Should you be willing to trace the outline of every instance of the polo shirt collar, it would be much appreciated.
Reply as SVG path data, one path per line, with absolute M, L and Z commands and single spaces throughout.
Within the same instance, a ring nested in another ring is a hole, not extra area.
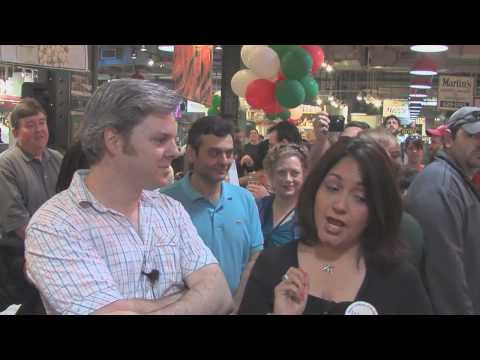
M 206 198 L 192 186 L 190 179 L 192 172 L 189 172 L 180 180 L 182 189 L 184 193 L 189 200 L 193 202 L 202 199 Z M 232 199 L 232 195 L 230 192 L 228 187 L 224 185 L 224 181 L 222 181 L 221 186 L 220 195 L 218 205 L 222 203 L 224 199 L 228 198 Z
M 25 162 L 30 162 L 36 159 L 29 153 L 22 149 L 20 145 L 17 143 L 15 146 L 15 147 L 20 153 Z M 50 159 L 51 155 L 47 148 L 46 148 L 43 153 L 42 162 L 47 161 Z

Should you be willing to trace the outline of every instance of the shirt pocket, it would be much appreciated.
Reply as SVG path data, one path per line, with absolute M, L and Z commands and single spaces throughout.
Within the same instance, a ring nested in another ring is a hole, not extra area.
M 178 238 L 176 234 L 171 232 L 165 233 L 158 230 L 153 230 L 152 247 L 152 257 L 149 262 L 153 269 L 157 269 L 159 272 L 159 284 L 161 292 L 165 295 L 177 292 L 179 288 L 183 288 L 183 282 L 180 264 L 180 253 L 178 247 Z

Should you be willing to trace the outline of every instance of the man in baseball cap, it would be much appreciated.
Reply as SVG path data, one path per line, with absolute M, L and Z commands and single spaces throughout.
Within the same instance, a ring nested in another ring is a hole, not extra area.
M 429 163 L 433 161 L 435 156 L 438 151 L 444 148 L 445 137 L 450 133 L 447 125 L 441 125 L 436 128 L 428 129 L 426 130 L 427 134 L 431 137 L 431 141 L 429 145 L 429 155 L 430 159 Z
M 424 232 L 425 248 L 425 280 L 435 312 L 441 314 L 480 314 L 480 248 L 478 219 L 480 219 L 480 195 L 471 182 L 473 175 L 480 167 L 480 107 L 463 107 L 454 113 L 446 123 L 451 133 L 446 135 L 445 149 L 438 151 L 434 161 L 416 178 L 409 189 L 406 200 L 406 210 L 418 220 Z

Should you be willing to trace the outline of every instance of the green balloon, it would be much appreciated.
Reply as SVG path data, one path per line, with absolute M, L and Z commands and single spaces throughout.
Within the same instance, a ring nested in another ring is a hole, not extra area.
M 298 47 L 295 49 L 291 50 L 284 55 L 281 59 L 281 69 L 283 73 L 287 79 L 296 80 L 300 80 L 311 72 L 313 61 L 309 53 L 302 48 Z
M 288 52 L 297 48 L 298 48 L 298 45 L 269 45 L 269 47 L 273 49 L 276 52 L 280 59 Z
M 305 92 L 306 95 L 305 100 L 306 103 L 310 103 L 314 101 L 317 96 L 319 92 L 319 87 L 317 82 L 313 76 L 309 75 L 308 75 L 303 78 L 300 81 L 304 88 Z
M 286 110 L 282 111 L 282 112 L 278 114 L 278 118 L 279 117 L 283 120 L 288 120 L 290 118 L 291 114 L 289 110 Z
M 212 98 L 211 102 L 211 106 L 212 108 L 216 108 L 220 106 L 221 101 L 221 97 L 218 95 L 213 95 Z
M 280 105 L 286 108 L 294 108 L 304 103 L 306 94 L 303 85 L 299 81 L 295 80 L 281 80 L 276 83 L 275 94 L 277 100 Z
M 213 116 L 218 115 L 218 113 L 217 108 L 212 107 L 208 109 L 207 113 L 209 116 Z

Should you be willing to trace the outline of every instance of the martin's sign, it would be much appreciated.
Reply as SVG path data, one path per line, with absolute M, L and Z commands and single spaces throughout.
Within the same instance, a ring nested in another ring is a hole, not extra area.
M 438 109 L 456 110 L 464 106 L 473 106 L 475 83 L 474 77 L 464 77 L 443 75 L 439 77 L 438 100 Z

